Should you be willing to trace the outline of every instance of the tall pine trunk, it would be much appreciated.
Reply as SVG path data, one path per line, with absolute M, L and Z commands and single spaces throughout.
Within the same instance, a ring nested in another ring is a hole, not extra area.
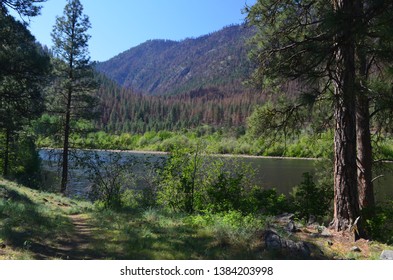
M 357 151 L 358 182 L 359 204 L 361 209 L 365 208 L 372 209 L 375 204 L 374 192 L 372 180 L 372 162 L 373 164 L 372 154 L 371 135 L 369 125 L 370 125 L 369 104 L 368 98 L 363 91 L 357 97 L 356 117 Z
M 360 214 L 358 201 L 357 178 L 356 151 L 356 96 L 355 79 L 356 75 L 355 60 L 355 40 L 352 35 L 352 29 L 354 22 L 354 1 L 348 0 L 335 0 L 334 4 L 337 14 L 341 15 L 342 28 L 336 38 L 337 45 L 336 60 L 337 65 L 335 73 L 335 102 L 334 106 L 335 124 L 334 147 L 334 215 L 333 226 L 336 231 L 344 231 L 350 228 Z M 354 238 L 359 238 L 359 235 Z
M 9 166 L 10 150 L 11 136 L 11 132 L 9 128 L 6 128 L 5 135 L 5 143 L 4 152 L 3 171 L 3 175 L 6 179 L 9 175 Z
M 62 171 L 61 186 L 61 190 L 60 188 L 61 193 L 65 194 L 67 187 L 68 180 L 69 160 L 69 143 L 70 129 L 71 109 L 71 105 L 72 91 L 71 86 L 68 90 L 67 98 L 66 111 L 65 121 L 64 128 L 64 140 L 63 145 L 62 166 Z
M 368 89 L 368 65 L 369 61 L 365 52 L 364 40 L 362 40 L 358 43 L 356 53 L 358 65 L 358 89 L 356 103 L 356 126 L 357 142 L 358 192 L 360 209 L 368 208 L 370 210 L 374 209 L 375 203 L 374 192 L 372 180 L 372 167 L 373 163 L 370 125 L 369 100 L 367 89 Z M 356 3 L 356 11 L 357 21 L 361 23 L 361 26 L 366 26 L 363 22 L 364 18 L 364 1 L 358 0 Z

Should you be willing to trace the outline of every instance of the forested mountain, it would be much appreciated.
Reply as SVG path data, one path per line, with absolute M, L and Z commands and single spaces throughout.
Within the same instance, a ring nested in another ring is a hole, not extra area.
M 179 42 L 167 40 L 151 40 L 122 53 L 111 59 L 97 65 L 97 70 L 115 81 L 121 86 L 131 89 L 135 92 L 152 95 L 177 94 L 182 94 L 202 88 L 222 87 L 229 88 L 233 91 L 242 92 L 244 88 L 242 82 L 248 78 L 253 68 L 247 56 L 248 51 L 246 41 L 254 34 L 254 30 L 241 25 L 232 25 L 221 30 L 201 37 L 186 39 Z
M 244 132 L 246 118 L 252 113 L 254 106 L 263 102 L 264 96 L 261 94 L 257 94 L 247 89 L 241 93 L 228 87 L 218 87 L 202 88 L 182 94 L 168 96 L 164 95 L 154 96 L 150 95 L 138 94 L 127 88 L 121 87 L 115 82 L 102 77 L 101 86 L 98 92 L 98 96 L 102 101 L 101 118 L 97 124 L 99 128 L 111 132 L 122 132 L 143 133 L 147 131 L 174 130 L 194 128 L 204 125 L 208 125 L 213 129 L 221 128 L 239 133 Z

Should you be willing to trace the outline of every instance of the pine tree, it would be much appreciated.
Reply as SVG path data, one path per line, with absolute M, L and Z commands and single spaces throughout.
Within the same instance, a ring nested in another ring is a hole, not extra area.
M 49 57 L 45 54 L 40 46 L 36 43 L 35 39 L 27 29 L 25 25 L 17 21 L 4 10 L 2 8 L 0 11 L 0 117 L 0 136 L 4 135 L 4 139 L 2 155 L 3 161 L 2 172 L 4 176 L 9 175 L 11 160 L 10 156 L 13 152 L 11 146 L 16 140 L 16 135 L 22 131 L 23 126 L 29 124 L 29 120 L 33 119 L 39 116 L 43 110 L 43 99 L 42 92 L 49 69 Z
M 52 102 L 52 106 L 58 106 L 51 110 L 60 112 L 62 116 L 63 146 L 62 165 L 61 192 L 65 193 L 67 187 L 69 163 L 70 141 L 70 135 L 72 131 L 71 122 L 80 118 L 89 119 L 94 115 L 92 109 L 96 108 L 94 104 L 95 100 L 91 93 L 96 87 L 92 74 L 92 69 L 88 52 L 88 41 L 90 37 L 87 32 L 91 26 L 89 20 L 88 16 L 83 14 L 83 7 L 79 0 L 68 0 L 64 10 L 63 16 L 57 17 L 55 26 L 53 27 L 52 38 L 54 45 L 54 53 L 56 57 L 54 61 L 56 79 L 53 86 L 56 95 Z
M 33 17 L 39 15 L 41 9 L 41 5 L 36 5 L 47 1 L 45 0 L 0 0 L 0 6 L 1 10 L 5 11 L 8 8 L 15 10 L 18 14 L 22 16 Z
M 370 151 L 359 150 L 360 143 L 371 148 L 369 136 L 356 141 L 356 127 L 358 127 L 358 135 L 369 130 L 368 105 L 359 89 L 360 84 L 365 84 L 360 65 L 362 64 L 362 52 L 367 54 L 371 59 L 369 65 L 371 66 L 375 59 L 381 56 L 381 46 L 391 46 L 391 41 L 385 33 L 377 32 L 392 26 L 391 1 L 356 1 L 346 0 L 316 1 L 312 0 L 292 1 L 259 0 L 253 7 L 247 9 L 249 22 L 259 28 L 255 41 L 254 56 L 260 66 L 255 74 L 256 80 L 264 85 L 277 86 L 277 81 L 284 83 L 289 79 L 294 80 L 303 85 L 303 93 L 300 99 L 282 111 L 293 117 L 296 109 L 322 99 L 331 99 L 335 122 L 334 183 L 334 219 L 332 224 L 337 231 L 349 229 L 360 215 L 362 203 L 367 197 L 359 198 L 364 186 L 358 190 L 357 154 L 365 155 L 368 161 Z M 371 180 L 371 165 L 367 163 L 362 166 L 367 169 L 367 181 Z M 365 234 L 359 225 L 361 237 Z M 368 42 L 367 48 L 362 47 L 364 42 Z M 371 192 L 369 187 L 365 193 Z M 386 48 L 382 53 L 389 52 Z

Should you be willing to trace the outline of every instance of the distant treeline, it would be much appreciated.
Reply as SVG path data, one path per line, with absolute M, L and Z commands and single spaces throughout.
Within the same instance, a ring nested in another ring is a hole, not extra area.
M 102 101 L 101 119 L 97 123 L 99 129 L 109 132 L 122 133 L 122 132 L 135 133 L 144 133 L 148 131 L 177 130 L 195 128 L 202 125 L 209 125 L 214 128 L 227 130 L 230 129 L 241 133 L 245 131 L 246 118 L 252 113 L 255 106 L 263 103 L 266 96 L 247 90 L 240 92 L 230 87 L 217 87 L 201 88 L 187 93 L 174 96 L 150 96 L 138 94 L 131 90 L 119 87 L 116 83 L 104 79 L 98 92 L 98 96 Z

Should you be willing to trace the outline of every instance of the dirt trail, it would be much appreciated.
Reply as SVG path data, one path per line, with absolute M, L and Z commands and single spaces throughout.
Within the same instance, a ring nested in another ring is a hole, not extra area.
M 67 217 L 69 217 L 74 227 L 74 229 L 68 237 L 61 240 L 57 242 L 53 247 L 43 246 L 40 248 L 35 248 L 37 259 L 49 259 L 56 258 L 60 259 L 79 260 L 89 260 L 100 259 L 103 257 L 88 247 L 93 239 L 93 235 L 94 229 L 85 215 L 71 215 Z M 41 245 L 36 244 L 36 247 Z

